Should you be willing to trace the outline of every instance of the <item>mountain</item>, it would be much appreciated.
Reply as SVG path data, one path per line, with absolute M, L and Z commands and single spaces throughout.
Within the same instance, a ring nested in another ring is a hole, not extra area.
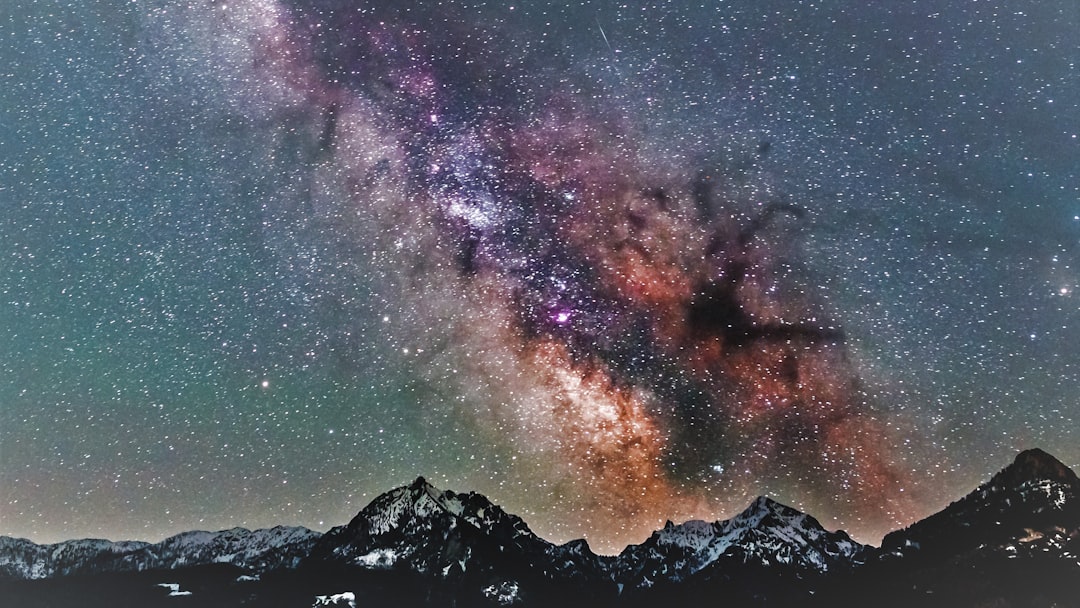
M 185 566 L 218 563 L 229 563 L 255 574 L 297 566 L 322 535 L 306 528 L 279 526 L 273 528 L 250 531 L 244 528 L 235 528 L 214 533 L 198 531 L 182 533 L 123 557 L 124 565 L 132 565 L 137 570 L 162 569 L 174 569 Z
M 438 490 L 421 477 L 374 499 L 347 524 L 321 534 L 302 528 L 186 532 L 157 543 L 82 540 L 41 546 L 24 539 L 0 537 L 0 598 L 20 606 L 129 606 L 141 608 L 186 604 L 204 606 L 542 606 L 643 606 L 715 603 L 727 606 L 992 606 L 1006 608 L 1080 606 L 1080 482 L 1068 467 L 1041 450 L 1027 450 L 986 483 L 932 516 L 885 536 L 881 549 L 859 544 L 842 531 L 826 531 L 814 517 L 761 496 L 742 512 L 727 521 L 671 523 L 616 556 L 596 556 L 583 539 L 558 546 L 535 535 L 520 517 L 510 514 L 480 494 Z
M 93 539 L 69 541 L 48 545 L 38 545 L 24 539 L 0 537 L 0 578 L 27 580 L 117 572 L 135 572 L 151 570 L 171 570 L 184 567 L 220 563 L 232 564 L 254 574 L 297 565 L 301 557 L 306 556 L 320 535 L 306 528 L 280 526 L 270 529 L 250 530 L 238 528 L 216 532 L 195 531 L 182 533 L 155 544 L 140 542 L 115 542 Z
M 707 570 L 719 561 L 764 567 L 777 567 L 823 574 L 831 569 L 849 567 L 867 554 L 869 548 L 854 541 L 843 531 L 828 532 L 813 517 L 765 497 L 759 497 L 741 513 L 732 519 L 710 523 L 702 521 L 690 521 L 680 525 L 667 524 L 663 529 L 655 532 L 642 544 L 629 546 L 618 556 L 613 579 L 631 588 L 647 588 L 661 580 L 679 582 Z
M 887 599 L 881 606 L 944 606 L 969 605 L 1004 606 L 1080 606 L 1080 482 L 1074 472 L 1052 456 L 1036 448 L 1019 453 L 1013 463 L 967 495 L 937 513 L 886 536 L 876 559 L 860 572 L 857 584 L 866 591 Z
M 522 519 L 503 510 L 480 494 L 440 491 L 420 476 L 411 484 L 380 495 L 346 525 L 332 529 L 319 540 L 301 569 L 325 571 L 337 568 L 345 580 L 367 577 L 372 570 L 392 573 L 407 586 L 419 577 L 432 582 L 441 597 L 452 597 L 460 604 L 510 604 L 526 598 L 548 597 L 555 590 L 577 601 L 605 594 L 604 560 L 591 552 L 584 540 L 558 546 L 536 536 Z
M 378 497 L 366 507 L 347 525 L 334 528 L 325 534 L 312 552 L 313 558 L 378 569 L 408 568 L 419 573 L 433 573 L 445 576 L 464 570 L 481 558 L 481 548 L 477 544 L 491 545 L 498 551 L 512 551 L 529 554 L 545 553 L 550 544 L 536 536 L 519 517 L 508 514 L 483 496 L 475 493 L 460 495 L 450 491 L 442 492 L 420 477 L 408 486 L 397 488 Z
M 813 517 L 765 497 L 759 497 L 735 518 L 716 522 L 690 521 L 677 526 L 670 522 L 639 545 L 628 546 L 617 558 L 612 578 L 620 585 L 624 602 L 631 606 L 653 606 L 661 602 L 689 605 L 704 597 L 723 597 L 728 605 L 801 605 L 809 600 L 829 575 L 850 571 L 872 554 L 873 548 L 854 542 L 844 531 L 828 532 Z
M 90 572 L 106 571 L 112 563 L 126 555 L 139 551 L 151 545 L 143 542 L 114 542 L 98 539 L 88 539 L 67 541 L 50 545 L 38 545 L 26 539 L 7 537 L 0 537 L 0 579 L 26 580 L 41 579 Z
M 1032 449 L 1017 454 L 1014 462 L 971 493 L 938 512 L 904 529 L 890 533 L 883 539 L 882 550 L 886 555 L 921 561 L 942 561 L 978 549 L 998 551 L 1016 556 L 1050 553 L 1055 557 L 1076 559 L 1075 545 L 1080 534 L 1080 482 L 1075 473 L 1055 458 L 1042 450 Z

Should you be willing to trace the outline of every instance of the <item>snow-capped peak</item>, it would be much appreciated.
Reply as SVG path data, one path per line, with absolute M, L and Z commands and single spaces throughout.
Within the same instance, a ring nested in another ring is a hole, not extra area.
M 362 533 L 366 536 L 378 536 L 426 527 L 422 522 L 444 518 L 446 525 L 453 526 L 465 523 L 487 533 L 536 538 L 523 520 L 506 512 L 482 495 L 472 492 L 462 495 L 451 491 L 442 491 L 429 483 L 421 476 L 408 485 L 394 489 L 376 498 L 357 515 L 347 527 L 355 534 Z
M 753 528 L 762 526 L 763 522 L 774 526 L 781 522 L 785 525 L 800 527 L 804 525 L 807 515 L 793 508 L 777 502 L 766 496 L 759 496 L 742 512 L 731 521 L 733 525 Z
M 425 481 L 423 477 L 419 477 L 412 484 L 391 491 L 377 498 L 357 516 L 354 522 L 360 521 L 366 523 L 366 533 L 373 535 L 380 535 L 401 527 L 403 520 L 412 517 L 424 518 L 441 511 L 448 511 L 445 501 L 440 501 L 438 491 Z
M 733 519 L 711 523 L 695 520 L 676 525 L 669 523 L 640 545 L 629 547 L 618 557 L 615 576 L 632 586 L 641 586 L 661 579 L 682 580 L 703 570 L 720 560 L 734 560 L 741 564 L 782 565 L 823 573 L 837 564 L 848 564 L 866 548 L 852 540 L 845 532 L 827 532 L 813 517 L 766 497 L 759 497 Z
M 536 537 L 521 519 L 506 512 L 478 493 L 459 494 L 434 487 L 420 476 L 411 483 L 382 494 L 361 510 L 348 525 L 330 530 L 315 553 L 318 559 L 344 560 L 348 564 L 374 569 L 407 568 L 420 572 L 445 571 L 447 576 L 454 571 L 465 570 L 477 554 L 469 548 L 470 544 L 480 543 L 497 552 L 513 547 L 531 553 L 546 554 L 552 545 Z

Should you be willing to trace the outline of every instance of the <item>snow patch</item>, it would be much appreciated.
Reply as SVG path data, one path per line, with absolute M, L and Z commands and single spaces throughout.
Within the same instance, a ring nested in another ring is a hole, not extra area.
M 482 589 L 484 596 L 495 601 L 501 606 L 508 606 L 518 602 L 520 598 L 519 594 L 520 590 L 519 585 L 516 581 L 504 581 L 497 584 L 486 587 Z
M 338 594 L 317 596 L 312 608 L 325 607 L 336 607 L 347 606 L 350 608 L 356 608 L 357 604 L 354 592 L 347 591 Z
M 169 596 L 172 597 L 185 596 L 189 596 L 193 593 L 189 591 L 184 591 L 180 590 L 180 583 L 160 583 L 156 585 L 159 587 L 166 588 L 170 590 Z
M 359 565 L 371 568 L 389 568 L 397 561 L 398 555 L 393 549 L 387 548 L 381 548 L 355 558 L 354 562 Z

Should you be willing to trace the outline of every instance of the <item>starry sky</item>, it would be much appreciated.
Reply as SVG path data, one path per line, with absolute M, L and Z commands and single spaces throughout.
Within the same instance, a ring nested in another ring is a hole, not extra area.
M 0 533 L 46 542 L 85 537 L 156 540 L 183 530 L 302 525 L 321 530 L 344 523 L 378 494 L 422 475 L 441 488 L 480 491 L 554 542 L 585 536 L 596 551 L 615 552 L 670 520 L 730 518 L 761 493 L 797 507 L 867 543 L 962 496 L 1025 448 L 1042 447 L 1076 469 L 1080 463 L 1080 57 L 1080 6 L 1072 0 L 900 0 L 873 4 L 823 0 L 445 2 L 333 0 L 37 0 L 0 7 Z

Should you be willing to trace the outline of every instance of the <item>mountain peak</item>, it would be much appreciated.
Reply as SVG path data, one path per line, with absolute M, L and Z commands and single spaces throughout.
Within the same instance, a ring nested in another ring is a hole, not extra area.
M 1056 458 L 1041 449 L 1035 448 L 1020 452 L 1012 463 L 993 476 L 989 482 L 980 487 L 978 491 L 984 494 L 1012 490 L 1019 490 L 1023 487 L 1048 483 L 1071 489 L 1069 494 L 1080 494 L 1080 480 L 1072 470 Z
M 1007 477 L 1012 481 L 1020 482 L 1034 480 L 1044 480 L 1061 481 L 1069 483 L 1077 483 L 1077 476 L 1074 472 L 1055 457 L 1038 448 L 1032 448 L 1019 453 L 1010 466 L 1003 470 L 1000 474 Z
M 764 495 L 756 498 L 740 513 L 732 521 L 748 527 L 756 528 L 765 525 L 783 525 L 787 524 L 801 526 L 805 520 L 809 519 L 808 515 L 794 508 L 776 501 L 769 497 Z
M 748 512 L 782 512 L 794 510 L 793 508 L 783 504 L 765 495 L 761 495 L 752 501 L 745 511 Z
M 481 494 L 474 492 L 463 494 L 437 489 L 420 476 L 407 486 L 400 486 L 377 497 L 361 510 L 348 525 L 336 527 L 326 534 L 312 552 L 310 559 L 313 564 L 329 561 L 348 566 L 376 570 L 392 569 L 417 573 L 437 573 L 443 579 L 493 568 L 509 553 L 540 563 L 550 559 L 554 545 L 534 535 L 522 519 L 504 511 Z M 582 556 L 592 556 L 586 544 L 568 546 L 560 554 L 573 557 L 573 564 Z
M 627 547 L 617 558 L 615 569 L 618 577 L 634 588 L 646 588 L 661 580 L 680 581 L 692 576 L 723 576 L 723 569 L 737 563 L 741 567 L 779 567 L 819 573 L 859 561 L 866 550 L 842 531 L 830 532 L 824 529 L 816 519 L 794 508 L 778 502 L 767 496 L 759 496 L 734 518 L 715 522 L 692 520 L 679 524 L 666 523 L 664 528 L 653 533 L 644 543 Z
M 429 483 L 427 481 L 424 476 L 420 475 L 413 482 L 407 486 L 409 489 L 416 490 L 425 490 L 429 488 L 437 491 L 437 489 Z
M 1074 472 L 1054 457 L 1039 449 L 1030 449 L 1019 453 L 1012 463 L 967 495 L 938 512 L 905 528 L 886 535 L 881 548 L 894 553 L 919 553 L 942 560 L 982 546 L 1004 547 L 1037 546 L 1029 541 L 1037 533 L 1039 538 L 1052 536 L 1055 530 L 1064 530 L 1071 536 L 1080 523 L 1080 482 Z M 1019 539 L 1030 539 L 1021 543 Z

